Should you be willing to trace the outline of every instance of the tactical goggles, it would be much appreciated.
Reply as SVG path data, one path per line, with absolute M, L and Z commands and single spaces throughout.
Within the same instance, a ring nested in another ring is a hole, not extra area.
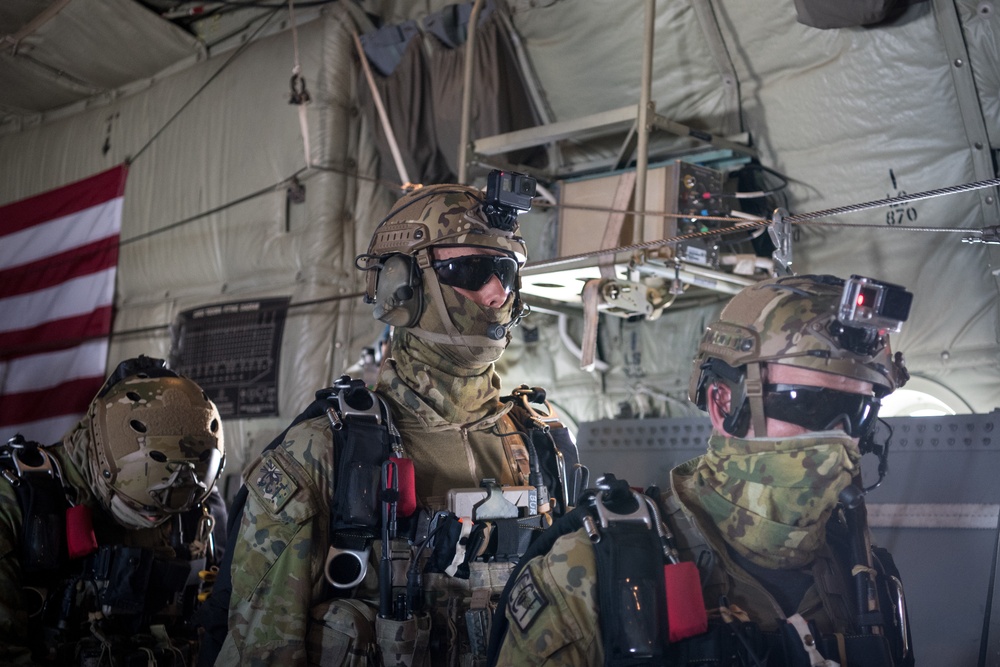
M 842 425 L 849 436 L 857 438 L 866 434 L 876 420 L 880 402 L 875 396 L 844 392 L 822 387 L 788 384 L 768 384 L 764 386 L 763 406 L 767 417 L 795 424 L 813 431 L 829 430 Z
M 498 278 L 505 291 L 510 292 L 514 287 L 518 273 L 518 264 L 512 257 L 497 255 L 471 255 L 433 261 L 431 265 L 442 284 L 472 291 L 477 291 L 485 286 L 494 275 Z

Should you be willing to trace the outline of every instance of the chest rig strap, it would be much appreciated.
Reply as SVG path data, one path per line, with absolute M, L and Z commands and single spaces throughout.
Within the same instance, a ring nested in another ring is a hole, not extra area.
M 592 522 L 585 522 L 585 528 L 593 544 L 597 569 L 601 632 L 605 655 L 605 665 L 612 667 L 625 667 L 662 664 L 666 652 L 667 618 L 664 573 L 664 546 L 646 502 L 623 481 L 608 475 L 603 481 L 607 491 L 595 495 L 594 501 L 599 527 Z
M 512 417 L 507 413 L 500 419 L 500 436 L 504 449 L 505 454 L 515 485 L 525 485 L 529 483 L 530 467 L 530 456 L 522 435 Z
M 18 433 L 0 448 L 0 473 L 13 487 L 22 511 L 21 554 L 22 569 L 27 574 L 55 570 L 65 564 L 67 550 L 66 545 L 66 512 L 69 506 L 58 460 L 36 442 L 28 441 Z
M 383 463 L 393 455 L 402 455 L 401 438 L 392 422 L 390 409 L 379 396 L 365 386 L 364 381 L 344 375 L 330 388 L 317 393 L 317 398 L 326 400 L 325 413 L 333 431 L 334 446 L 332 450 L 333 466 L 330 517 L 330 544 L 325 570 L 327 581 L 337 589 L 346 590 L 354 588 L 363 580 L 368 567 L 370 548 L 376 538 L 381 516 L 379 486 Z

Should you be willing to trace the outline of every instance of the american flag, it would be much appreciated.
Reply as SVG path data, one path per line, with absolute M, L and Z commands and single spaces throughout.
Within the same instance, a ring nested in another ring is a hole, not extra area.
M 0 207 L 0 438 L 5 441 L 16 433 L 46 445 L 57 442 L 79 419 L 104 382 L 111 326 L 123 196 L 128 167 L 121 165 L 97 175 Z

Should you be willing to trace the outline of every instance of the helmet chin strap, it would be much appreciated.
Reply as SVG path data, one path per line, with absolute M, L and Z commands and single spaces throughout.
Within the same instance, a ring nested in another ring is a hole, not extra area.
M 746 365 L 745 392 L 746 398 L 749 400 L 754 437 L 767 437 L 766 419 L 763 404 L 763 382 L 760 362 L 751 362 Z
M 727 434 L 746 438 L 752 425 L 754 437 L 767 437 L 766 417 L 763 406 L 763 388 L 761 366 L 761 362 L 750 362 L 745 365 L 746 370 L 740 374 L 738 382 L 728 373 L 717 379 L 729 387 L 729 413 L 723 412 L 723 428 Z M 717 373 L 722 369 L 715 368 Z

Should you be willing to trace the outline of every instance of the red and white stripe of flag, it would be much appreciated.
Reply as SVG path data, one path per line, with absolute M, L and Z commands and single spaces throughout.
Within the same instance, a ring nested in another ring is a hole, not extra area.
M 78 421 L 104 382 L 113 304 L 123 197 L 127 167 L 122 165 L 80 181 L 0 207 L 0 437 L 4 441 L 18 432 L 45 445 L 55 442 Z

